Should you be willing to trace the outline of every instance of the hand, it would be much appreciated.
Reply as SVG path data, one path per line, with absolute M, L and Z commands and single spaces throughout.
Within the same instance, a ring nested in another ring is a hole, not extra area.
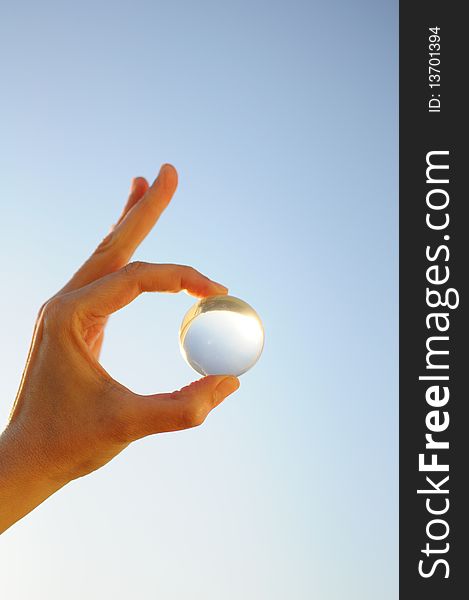
M 151 188 L 143 177 L 133 181 L 129 198 L 121 217 L 110 233 L 64 288 L 45 304 L 39 313 L 27 362 L 19 390 L 7 427 L 0 437 L 0 533 L 69 481 L 87 474 L 103 466 L 133 441 L 146 435 L 189 428 L 201 424 L 211 410 L 239 387 L 238 378 L 230 376 L 207 376 L 175 392 L 144 396 L 136 394 L 113 379 L 98 362 L 106 322 L 109 315 L 128 304 L 142 292 L 178 292 L 184 289 L 197 298 L 226 293 L 227 288 L 209 279 L 191 267 L 168 264 L 128 263 L 136 248 L 149 232 L 171 199 L 177 186 L 177 173 L 172 166 L 164 164 Z

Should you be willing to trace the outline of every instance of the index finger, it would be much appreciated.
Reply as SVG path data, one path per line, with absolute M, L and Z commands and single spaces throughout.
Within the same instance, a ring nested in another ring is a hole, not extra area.
M 167 292 L 176 293 L 183 290 L 196 297 L 203 297 L 226 294 L 228 290 L 225 286 L 210 279 L 190 266 L 171 264 L 155 264 L 140 262 L 133 262 L 120 270 L 110 274 L 72 293 L 71 301 L 82 311 L 98 318 L 105 317 L 127 305 L 143 292 Z

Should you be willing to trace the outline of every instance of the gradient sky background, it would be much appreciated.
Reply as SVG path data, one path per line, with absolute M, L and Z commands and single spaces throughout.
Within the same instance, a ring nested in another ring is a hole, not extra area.
M 257 367 L 242 377 L 240 391 L 211 415 L 202 428 L 140 440 L 100 471 L 67 486 L 2 536 L 0 543 L 0 595 L 9 600 L 157 599 L 168 600 L 391 600 L 397 597 L 397 3 L 390 0 L 268 1 L 54 1 L 4 3 L 0 15 L 1 96 L 0 101 L 0 159 L 2 310 L 0 417 L 5 422 L 19 382 L 37 308 L 62 285 L 104 235 L 121 210 L 132 176 L 154 177 L 163 161 L 177 166 L 181 183 L 172 204 L 135 257 L 144 261 L 188 263 L 227 286 L 259 311 L 266 329 L 265 351 Z M 198 377 L 179 356 L 177 332 L 182 316 L 194 300 L 182 294 L 144 296 L 110 320 L 102 361 L 113 376 L 142 394 L 176 389 Z

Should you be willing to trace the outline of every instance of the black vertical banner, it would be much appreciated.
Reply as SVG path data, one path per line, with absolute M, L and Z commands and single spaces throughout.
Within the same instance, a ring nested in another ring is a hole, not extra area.
M 469 245 L 468 157 L 466 146 L 467 119 L 468 59 L 469 28 L 462 13 L 467 7 L 461 2 L 428 1 L 400 2 L 400 397 L 400 599 L 461 599 L 469 596 L 469 395 L 468 391 L 469 363 L 467 292 Z

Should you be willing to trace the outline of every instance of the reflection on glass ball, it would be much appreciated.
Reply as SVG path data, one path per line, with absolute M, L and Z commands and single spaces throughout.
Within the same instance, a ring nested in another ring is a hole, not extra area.
M 190 308 L 184 317 L 180 328 L 179 337 L 181 353 L 189 365 L 199 373 L 203 375 L 228 374 L 239 376 L 251 368 L 257 361 L 262 353 L 264 342 L 264 331 L 261 320 L 256 312 L 250 305 L 236 297 L 225 295 L 220 295 L 202 299 Z

